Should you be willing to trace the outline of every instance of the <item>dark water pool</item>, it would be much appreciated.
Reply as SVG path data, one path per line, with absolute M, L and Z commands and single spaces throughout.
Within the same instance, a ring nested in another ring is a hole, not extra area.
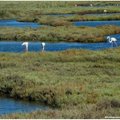
M 115 20 L 113 21 L 79 21 L 73 22 L 73 25 L 78 26 L 89 26 L 93 27 L 105 25 L 113 25 L 120 26 L 120 21 L 118 20 L 119 21 Z
M 26 27 L 36 28 L 41 26 L 41 25 L 36 23 L 30 22 L 19 22 L 15 20 L 0 20 L 0 27 L 23 27 L 21 28 Z
M 0 115 L 13 113 L 20 112 L 31 112 L 37 110 L 46 110 L 49 108 L 43 105 L 41 105 L 31 102 L 26 102 L 15 100 L 10 98 L 6 98 L 0 97 Z
M 97 43 L 72 43 L 60 42 L 58 43 L 46 43 L 45 50 L 46 51 L 60 51 L 70 49 L 82 49 L 95 50 L 99 50 L 104 49 L 111 48 L 111 44 L 109 42 Z M 25 46 L 20 45 L 23 43 L 21 42 L 14 42 L 16 41 L 9 42 L 3 41 L 1 42 L 0 43 L 0 52 L 23 52 L 25 48 L 23 47 Z M 29 42 L 29 51 L 42 51 L 42 47 L 41 42 Z M 117 35 L 110 35 L 113 36 L 116 38 L 117 38 L 118 42 L 117 40 L 118 47 L 120 44 L 120 34 L 115 34 Z

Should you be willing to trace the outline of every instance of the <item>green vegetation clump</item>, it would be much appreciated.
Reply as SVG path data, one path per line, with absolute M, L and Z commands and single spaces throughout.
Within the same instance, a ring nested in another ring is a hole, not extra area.
M 113 115 L 115 116 L 119 115 L 120 101 L 120 93 L 119 89 L 120 85 L 120 68 L 119 64 L 120 60 L 120 48 L 111 49 L 100 51 L 76 50 L 68 50 L 60 52 L 50 52 L 32 53 L 26 52 L 28 53 L 0 53 L 0 70 L 1 68 L 0 77 L 0 95 L 6 95 L 13 98 L 34 101 L 48 105 L 56 108 L 55 110 L 41 111 L 25 114 L 16 114 L 5 116 L 8 118 L 104 118 L 105 116 L 109 116 Z
M 56 27 L 59 26 L 68 26 L 73 25 L 73 22 L 78 21 L 107 21 L 116 20 L 120 20 L 120 15 L 119 13 L 114 15 L 111 15 L 110 13 L 110 16 L 108 12 L 107 15 L 102 15 L 98 14 L 97 16 L 97 14 L 95 15 L 91 13 L 91 16 L 90 14 L 86 15 L 88 14 L 82 15 L 75 14 L 68 16 L 59 16 L 55 15 L 57 16 L 47 15 L 42 15 L 38 17 L 34 17 L 32 18 L 27 16 L 20 18 L 16 19 L 19 21 L 26 22 L 24 21 L 35 22 L 39 24 L 47 25 Z
M 37 19 L 35 18 L 41 18 L 41 16 L 44 17 L 44 15 L 59 14 L 79 14 L 81 15 L 95 13 L 99 14 L 100 13 L 104 13 L 104 10 L 107 10 L 107 13 L 120 13 L 120 3 L 119 1 L 115 2 L 97 2 L 93 3 L 92 1 L 88 2 L 77 1 L 75 2 L 71 1 L 66 2 L 60 1 L 54 1 L 48 2 L 42 1 L 38 2 L 28 1 L 30 2 L 25 1 L 20 2 L 20 1 L 15 2 L 11 1 L 5 1 L 7 2 L 0 1 L 0 19 L 21 19 L 26 18 L 24 20 L 28 21 L 32 20 L 33 21 Z M 109 19 L 112 20 L 112 17 L 115 19 L 118 19 L 118 16 L 117 18 L 112 16 Z M 90 7 L 90 4 L 93 4 L 93 7 Z M 104 17 L 105 20 L 108 20 L 106 19 L 108 18 Z M 94 19 L 96 18 L 97 20 L 97 14 L 96 17 Z M 59 18 L 61 17 L 56 16 Z M 89 20 L 91 18 L 90 16 Z M 46 22 L 48 20 L 47 18 Z M 87 3 L 87 7 L 86 5 Z M 77 5 L 79 6 L 76 6 Z M 53 18 L 54 20 L 54 17 Z
M 112 15 L 102 15 L 104 16 L 100 15 L 102 16 L 98 15 L 94 15 L 90 14 L 92 15 L 77 15 L 66 17 L 66 19 L 65 20 L 69 22 L 82 21 L 105 21 L 116 20 L 120 20 L 120 14 L 116 15 L 118 14 Z
M 19 28 L 1 27 L 0 30 L 0 40 L 7 40 L 24 41 L 33 41 L 56 42 L 64 41 L 67 42 L 82 42 L 86 43 L 91 42 L 101 42 L 106 41 L 106 40 L 105 36 L 108 35 L 112 34 L 116 34 L 120 33 L 120 27 L 109 25 L 108 26 L 90 27 L 83 27 L 85 26 L 80 27 L 70 26 L 66 26 L 52 27 L 46 26 L 33 29 L 31 28 Z
M 102 108 L 104 109 L 98 110 L 97 107 L 98 107 L 96 103 L 96 105 L 82 105 L 82 106 L 80 105 L 76 107 L 74 106 L 63 109 L 50 109 L 46 111 L 40 110 L 41 111 L 36 111 L 29 113 L 17 113 L 6 115 L 0 116 L 1 119 L 29 119 L 27 118 L 32 119 L 69 119 L 67 118 L 72 119 L 102 119 L 100 118 L 104 119 L 108 117 L 115 116 L 119 116 L 120 111 L 119 107 L 111 107 L 112 103 L 106 106 L 108 107 L 106 108 Z M 115 101 L 117 100 L 112 100 L 111 102 L 114 101 Z M 109 101 L 110 100 L 106 100 L 106 102 Z M 109 102 L 107 103 L 108 104 Z

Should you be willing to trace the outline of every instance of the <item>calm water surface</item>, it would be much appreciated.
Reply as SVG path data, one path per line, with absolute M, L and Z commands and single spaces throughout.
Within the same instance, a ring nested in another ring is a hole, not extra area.
M 0 97 L 0 115 L 13 113 L 18 112 L 31 112 L 37 110 L 46 110 L 49 108 L 43 105 L 41 105 L 31 102 L 26 102 L 15 100 L 10 98 L 6 98 Z
M 41 26 L 41 25 L 36 23 L 30 22 L 19 22 L 15 20 L 0 20 L 0 27 L 21 27 L 22 28 L 27 27 L 36 28 Z
M 57 43 L 46 43 L 45 50 L 46 51 L 60 51 L 70 49 L 82 49 L 95 50 L 99 50 L 104 49 L 111 48 L 111 44 L 109 42 L 95 43 L 70 43 L 64 42 L 61 42 Z M 20 45 L 23 43 L 21 42 L 14 42 L 16 41 L 9 42 L 4 41 L 0 42 L 0 52 L 23 52 L 25 50 L 24 46 Z M 35 52 L 39 51 L 43 51 L 42 50 L 41 42 L 29 42 L 29 51 L 35 51 L 33 52 L 37 51 Z M 110 36 L 116 37 L 118 41 L 117 40 L 118 47 L 120 44 L 120 34 L 115 34 L 117 35 L 112 35 Z
M 120 21 L 118 20 L 119 21 L 115 20 L 117 21 L 113 20 L 115 21 L 79 21 L 73 22 L 73 25 L 78 26 L 88 26 L 93 27 L 105 25 L 113 25 L 120 26 Z
M 15 20 L 0 20 L 0 27 L 18 27 L 22 28 L 26 27 L 37 28 L 41 26 L 45 26 L 46 25 L 41 25 L 37 23 L 29 22 L 19 22 Z M 89 26 L 94 27 L 104 25 L 115 25 L 120 26 L 120 20 L 115 20 L 113 21 L 77 21 L 73 22 L 73 25 L 78 26 Z M 60 15 L 61 14 L 57 14 L 52 16 L 62 16 L 62 14 Z M 65 14 L 65 16 L 70 16 L 71 15 L 72 17 L 72 14 Z

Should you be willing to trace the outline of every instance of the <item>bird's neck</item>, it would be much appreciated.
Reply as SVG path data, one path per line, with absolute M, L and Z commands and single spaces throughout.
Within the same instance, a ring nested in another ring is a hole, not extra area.
M 110 37 L 108 37 L 108 40 L 111 41 Z

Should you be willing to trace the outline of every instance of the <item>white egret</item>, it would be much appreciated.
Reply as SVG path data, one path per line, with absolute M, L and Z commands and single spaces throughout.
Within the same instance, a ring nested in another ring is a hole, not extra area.
M 105 15 L 107 12 L 106 8 L 104 11 Z
M 75 7 L 77 7 L 77 4 L 75 4 Z
M 40 43 L 42 44 L 42 51 L 46 50 L 45 49 L 45 42 Z
M 24 42 L 23 41 L 22 46 L 25 46 L 25 50 L 27 53 L 28 49 L 28 42 Z
M 93 7 L 93 4 L 90 4 L 91 7 Z
M 113 37 L 108 36 L 107 38 L 109 42 L 110 43 L 111 43 L 114 48 L 114 44 L 116 47 L 117 45 L 116 41 L 117 43 L 117 39 Z

